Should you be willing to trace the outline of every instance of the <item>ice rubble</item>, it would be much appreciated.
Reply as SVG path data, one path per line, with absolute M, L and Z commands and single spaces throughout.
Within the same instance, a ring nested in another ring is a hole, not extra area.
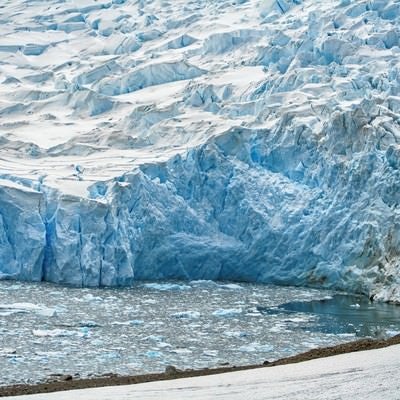
M 381 300 L 400 301 L 400 129 L 400 0 L 337 0 L 323 3 L 311 0 L 135 1 L 27 1 L 17 0 L 2 6 L 0 30 L 0 278 L 50 281 L 81 286 L 128 285 L 137 279 L 226 279 L 338 288 L 367 294 Z

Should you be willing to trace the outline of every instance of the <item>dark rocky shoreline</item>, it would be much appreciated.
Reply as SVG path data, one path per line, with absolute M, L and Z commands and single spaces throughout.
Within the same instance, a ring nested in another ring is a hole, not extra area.
M 120 376 L 112 374 L 102 377 L 82 379 L 73 377 L 70 375 L 61 376 L 53 381 L 31 385 L 23 384 L 0 387 L 0 397 L 44 393 L 69 390 L 119 385 L 126 385 L 157 381 L 210 375 L 250 369 L 269 367 L 301 362 L 319 358 L 360 351 L 377 349 L 393 345 L 400 344 L 400 334 L 388 339 L 382 340 L 365 339 L 329 347 L 315 349 L 293 356 L 284 358 L 271 362 L 266 361 L 263 365 L 235 366 L 227 366 L 209 369 L 193 370 L 186 370 L 182 371 L 177 369 L 172 366 L 167 367 L 165 373 L 159 373 L 130 376 Z

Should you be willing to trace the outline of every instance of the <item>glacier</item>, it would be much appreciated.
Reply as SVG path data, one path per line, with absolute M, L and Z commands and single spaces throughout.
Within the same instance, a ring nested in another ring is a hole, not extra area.
M 365 294 L 376 300 L 400 302 L 400 0 L 334 0 L 327 2 L 312 0 L 81 0 L 15 0 L 0 7 L 0 278 L 51 282 L 79 286 L 125 286 L 137 280 L 231 280 L 331 288 Z

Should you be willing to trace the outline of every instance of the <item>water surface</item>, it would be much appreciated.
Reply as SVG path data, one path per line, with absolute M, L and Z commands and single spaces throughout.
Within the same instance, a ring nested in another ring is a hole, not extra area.
M 309 289 L 248 284 L 222 283 L 198 281 L 187 283 L 142 283 L 132 288 L 120 289 L 79 289 L 43 284 L 0 282 L 0 385 L 15 383 L 44 381 L 52 374 L 69 374 L 84 377 L 101 375 L 106 373 L 135 374 L 164 371 L 166 366 L 173 365 L 179 368 L 196 368 L 253 364 L 288 356 L 317 347 L 337 344 L 364 337 L 387 337 L 400 332 L 400 308 L 392 305 L 370 303 L 368 299 Z

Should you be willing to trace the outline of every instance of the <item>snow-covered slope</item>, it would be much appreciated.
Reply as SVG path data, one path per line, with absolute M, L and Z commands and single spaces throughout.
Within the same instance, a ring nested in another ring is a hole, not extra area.
M 378 299 L 400 301 L 400 48 L 400 0 L 338 0 L 323 2 L 312 0 L 126 0 L 7 0 L 0 7 L 0 277 L 49 281 L 79 285 L 126 285 L 137 279 L 183 278 L 188 279 L 228 279 L 332 287 L 366 293 Z
M 287 399 L 296 400 L 335 400 L 339 399 L 366 400 L 374 400 L 378 399 L 393 400 L 399 400 L 400 385 L 398 378 L 398 373 L 400 365 L 400 345 L 381 349 L 359 352 L 318 359 L 300 363 L 216 375 L 156 382 L 125 386 L 119 386 L 22 396 L 18 397 L 5 397 L 5 399 L 30 400 L 68 400 L 72 398 L 78 400 L 109 400 L 117 398 L 124 400 L 161 400 L 185 400 L 189 398 L 195 400 L 240 400 L 244 399 L 259 400 Z

